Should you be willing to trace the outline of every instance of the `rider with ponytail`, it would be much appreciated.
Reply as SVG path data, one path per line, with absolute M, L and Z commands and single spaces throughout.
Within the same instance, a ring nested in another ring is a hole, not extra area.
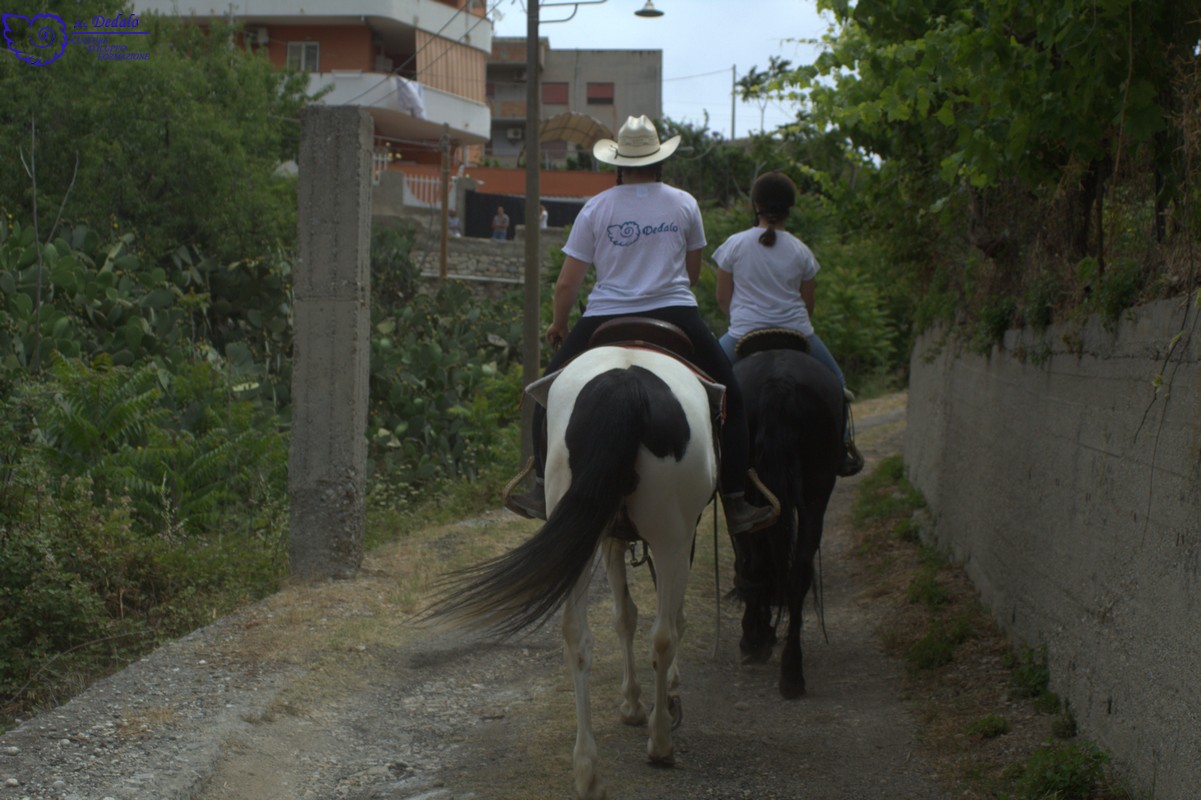
M 786 328 L 807 337 L 810 354 L 832 370 L 846 390 L 845 377 L 829 350 L 815 332 L 811 319 L 814 308 L 816 274 L 821 268 L 809 247 L 783 228 L 796 201 L 796 186 L 781 172 L 769 172 L 759 177 L 751 188 L 751 201 L 757 220 L 755 227 L 733 235 L 716 250 L 713 257 L 719 268 L 717 274 L 717 300 L 722 310 L 731 316 L 729 329 L 719 340 L 731 363 L 737 360 L 735 346 L 742 336 L 760 328 Z M 847 451 L 839 474 L 852 475 L 862 469 L 863 461 L 848 431 L 843 435 Z

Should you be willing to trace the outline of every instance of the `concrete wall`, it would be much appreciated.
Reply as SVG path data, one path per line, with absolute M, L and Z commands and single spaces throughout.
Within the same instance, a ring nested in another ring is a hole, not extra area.
M 1201 781 L 1201 343 L 1197 309 L 1175 299 L 1139 307 L 1111 331 L 1096 322 L 1081 328 L 1059 325 L 1045 332 L 1011 331 L 988 357 L 973 355 L 933 334 L 921 337 L 912 357 L 905 457 L 912 481 L 925 495 L 936 515 L 932 539 L 963 563 L 995 616 L 1016 638 L 1033 647 L 1046 645 L 1054 690 L 1069 703 L 1083 733 L 1101 743 L 1156 798 L 1198 798 Z

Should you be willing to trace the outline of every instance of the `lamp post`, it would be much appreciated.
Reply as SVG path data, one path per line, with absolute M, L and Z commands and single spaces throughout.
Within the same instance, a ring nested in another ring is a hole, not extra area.
M 542 2 L 527 0 L 527 69 L 527 98 L 525 140 L 526 175 L 524 268 L 523 272 L 522 385 L 527 386 L 539 377 L 541 345 L 541 313 L 540 286 L 541 236 L 538 215 L 540 204 L 540 139 L 541 91 L 539 25 L 541 8 L 572 6 L 571 14 L 562 19 L 546 20 L 547 23 L 567 22 L 573 18 L 581 5 L 600 5 L 608 0 L 572 0 L 568 2 Z M 532 403 L 522 405 L 521 457 L 523 464 L 532 454 Z M 647 0 L 646 5 L 634 14 L 641 17 L 655 17 L 663 15 Z

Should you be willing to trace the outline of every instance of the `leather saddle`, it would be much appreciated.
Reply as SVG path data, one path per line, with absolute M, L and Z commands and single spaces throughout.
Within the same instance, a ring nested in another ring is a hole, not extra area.
M 671 323 L 648 317 L 631 316 L 615 318 L 602 323 L 593 333 L 589 340 L 589 348 L 608 345 L 621 346 L 640 346 L 663 350 L 692 365 L 691 361 L 694 356 L 694 347 L 690 339 L 682 329 Z
M 736 355 L 741 359 L 759 352 L 779 349 L 796 350 L 805 353 L 809 353 L 809 344 L 806 336 L 794 330 L 776 327 L 771 327 L 753 330 L 739 339 L 735 347 Z

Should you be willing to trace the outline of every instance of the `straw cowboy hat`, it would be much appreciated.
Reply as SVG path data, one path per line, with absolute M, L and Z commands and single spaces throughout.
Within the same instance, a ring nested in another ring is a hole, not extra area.
M 593 146 L 593 155 L 600 162 L 622 167 L 638 167 L 651 165 L 664 160 L 672 155 L 680 144 L 681 136 L 677 135 L 661 143 L 654 125 L 646 116 L 636 117 L 630 116 L 618 132 L 616 141 L 612 139 L 601 139 Z

